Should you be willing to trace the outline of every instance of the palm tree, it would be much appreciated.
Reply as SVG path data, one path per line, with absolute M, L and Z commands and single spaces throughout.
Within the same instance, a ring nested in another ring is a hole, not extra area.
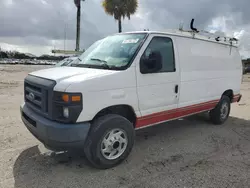
M 130 16 L 134 14 L 137 10 L 138 6 L 138 0 L 103 0 L 102 5 L 106 13 L 114 17 L 115 20 L 118 20 L 118 27 L 119 33 L 122 32 L 122 29 L 121 18 L 125 19 L 123 18 L 127 17 L 130 21 Z

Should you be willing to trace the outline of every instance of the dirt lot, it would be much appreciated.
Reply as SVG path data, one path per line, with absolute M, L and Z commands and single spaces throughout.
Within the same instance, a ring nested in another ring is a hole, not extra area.
M 68 188 L 81 187 L 104 187 L 111 188 L 124 187 L 137 188 L 152 187 L 161 188 L 180 187 L 184 188 L 197 187 L 240 187 L 238 188 L 250 187 L 250 75 L 244 76 L 244 81 L 242 85 L 242 91 L 243 97 L 240 103 L 232 105 L 231 116 L 227 123 L 221 126 L 215 126 L 210 123 L 206 115 L 201 115 L 195 116 L 182 120 L 173 121 L 164 125 L 160 125 L 137 132 L 136 143 L 134 148 L 127 161 L 115 168 L 104 171 L 97 170 L 89 167 L 83 157 L 76 154 L 56 154 L 45 149 L 26 129 L 20 119 L 19 106 L 23 98 L 23 80 L 27 73 L 34 70 L 44 68 L 41 66 L 10 66 L 0 66 L 0 96 L 1 104 L 0 127 L 0 187 L 7 188 L 18 188 L 45 187 L 49 188 L 64 187 Z

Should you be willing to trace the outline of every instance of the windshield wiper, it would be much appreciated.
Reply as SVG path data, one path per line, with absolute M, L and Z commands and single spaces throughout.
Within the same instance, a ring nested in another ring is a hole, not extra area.
M 102 62 L 106 64 L 107 64 L 107 61 L 96 58 L 91 58 L 90 60 Z
M 105 69 L 109 69 L 112 67 L 108 65 L 107 61 L 96 58 L 91 58 L 90 60 L 101 62 L 103 64 L 97 65 L 95 65 L 101 67 Z
M 80 64 L 74 63 L 76 64 L 71 64 L 72 67 L 79 67 L 94 68 L 99 68 L 110 69 L 110 66 L 106 64 L 82 64 L 78 63 Z
M 93 66 L 90 64 L 82 64 L 78 63 L 74 63 L 69 66 L 76 67 L 89 67 L 89 68 Z
M 92 68 L 99 68 L 111 70 L 121 70 L 124 68 L 122 67 L 118 67 L 106 64 L 107 63 L 97 64 L 82 64 L 74 63 L 69 66 L 75 67 L 79 67 Z

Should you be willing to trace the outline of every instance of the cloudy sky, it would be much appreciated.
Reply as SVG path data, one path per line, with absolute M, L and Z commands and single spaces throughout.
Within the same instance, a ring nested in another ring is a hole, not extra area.
M 64 49 L 64 43 L 67 49 L 75 50 L 76 20 L 76 9 L 72 0 L 0 0 L 0 48 L 8 50 L 17 50 L 23 52 L 29 52 L 36 55 L 49 54 L 53 48 Z M 187 29 L 191 19 L 195 17 L 195 23 L 196 27 L 214 32 L 217 31 L 223 32 L 230 36 L 237 36 L 240 40 L 240 49 L 243 57 L 250 57 L 250 13 L 249 8 L 250 4 L 249 0 L 182 0 L 139 0 L 139 8 L 137 13 L 131 17 L 130 21 L 124 19 L 123 26 L 123 31 L 143 30 L 145 28 L 152 30 L 160 30 L 178 28 L 181 21 Z M 111 16 L 106 15 L 101 6 L 101 0 L 86 0 L 82 5 L 81 34 L 81 49 L 86 48 L 95 41 L 109 34 L 115 33 L 118 29 L 117 24 Z

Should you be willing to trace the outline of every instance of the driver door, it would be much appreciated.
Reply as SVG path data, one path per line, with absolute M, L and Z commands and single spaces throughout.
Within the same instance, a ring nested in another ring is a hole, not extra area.
M 180 81 L 178 59 L 176 55 L 176 47 L 174 41 L 174 37 L 170 37 L 165 35 L 150 35 L 141 51 L 139 58 L 138 56 L 136 69 L 137 77 L 137 90 L 140 110 L 142 117 L 138 119 L 136 127 L 138 128 L 155 124 L 166 121 L 173 118 L 172 117 L 176 115 L 175 113 L 178 105 L 179 91 L 179 85 Z M 161 69 L 156 72 L 150 73 L 142 73 L 140 69 L 140 63 L 141 59 L 146 58 L 154 51 L 161 54 L 162 61 L 162 65 Z

